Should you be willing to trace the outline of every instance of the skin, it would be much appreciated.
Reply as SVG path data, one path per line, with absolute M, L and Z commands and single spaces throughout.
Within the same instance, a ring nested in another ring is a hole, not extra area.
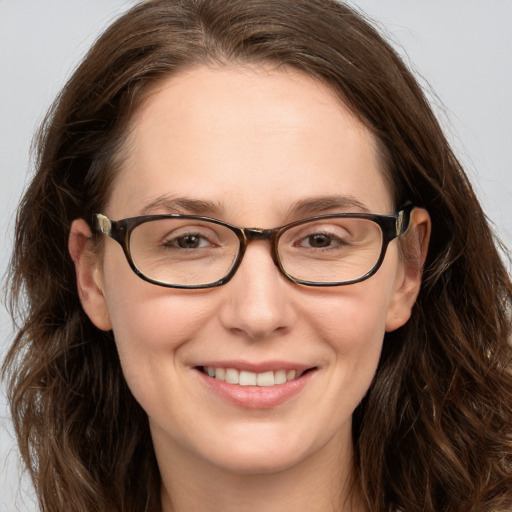
M 425 255 L 430 224 L 427 212 L 417 209 L 413 213 L 410 241 L 417 249 L 419 261 L 405 265 L 394 240 L 378 273 L 366 281 L 345 287 L 319 288 L 301 287 L 285 279 L 272 262 L 267 241 L 250 243 L 240 268 L 228 285 L 206 290 L 166 289 L 144 282 L 131 271 L 119 245 L 107 238 L 100 259 L 89 248 L 90 229 L 83 220 L 76 220 L 71 227 L 70 252 L 76 265 L 78 286 L 83 307 L 97 328 L 114 331 L 123 370 L 133 394 L 147 412 L 163 482 L 162 497 L 164 512 L 197 510 L 250 511 L 295 511 L 367 510 L 357 492 L 349 492 L 353 452 L 351 437 L 352 413 L 365 394 L 376 371 L 385 332 L 399 328 L 408 320 L 421 283 L 420 267 Z M 294 70 L 241 66 L 216 68 L 198 67 L 165 79 L 150 94 L 132 120 L 123 166 L 115 181 L 112 196 L 102 213 L 115 220 L 147 213 L 174 212 L 204 214 L 241 226 L 270 228 L 325 211 L 316 204 L 306 213 L 293 208 L 299 203 L 335 194 L 374 213 L 394 214 L 391 192 L 382 172 L 374 137 L 348 110 L 328 87 Z M 228 360 L 252 362 L 284 361 L 316 368 L 301 392 L 276 407 L 257 409 L 236 405 L 213 393 L 195 367 L 203 362 Z M 213 202 L 215 209 L 189 210 L 168 202 L 176 197 Z M 327 209 L 325 213 L 358 209 L 340 206 Z

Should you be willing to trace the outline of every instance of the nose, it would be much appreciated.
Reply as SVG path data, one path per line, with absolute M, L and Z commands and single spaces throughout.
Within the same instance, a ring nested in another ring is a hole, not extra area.
M 294 285 L 287 280 L 280 272 L 273 261 L 266 241 L 255 241 L 248 246 L 241 264 L 231 281 L 224 286 L 225 298 L 221 307 L 220 316 L 221 321 L 225 328 L 239 335 L 251 340 L 264 339 L 285 334 L 295 322 L 295 314 L 291 298 Z

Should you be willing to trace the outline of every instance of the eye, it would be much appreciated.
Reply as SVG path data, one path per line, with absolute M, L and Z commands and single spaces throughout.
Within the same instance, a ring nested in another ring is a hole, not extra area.
M 299 233 L 292 245 L 297 248 L 314 249 L 330 249 L 328 250 L 340 249 L 346 246 L 349 242 L 346 233 L 339 229 L 326 230 L 325 228 L 317 229 L 313 232 Z
M 141 254 L 168 258 L 172 253 L 174 257 L 182 257 L 189 258 L 219 250 L 228 251 L 235 250 L 238 245 L 238 239 L 234 233 L 226 227 L 212 222 L 190 219 L 170 218 L 165 217 L 150 220 L 139 225 L 132 231 L 130 241 L 130 249 L 133 254 Z
M 165 241 L 164 244 L 166 246 L 176 247 L 184 249 L 193 249 L 211 246 L 214 245 L 207 239 L 199 233 L 187 233 L 187 234 L 176 237 Z
M 339 245 L 344 242 L 338 238 L 329 233 L 314 233 L 316 234 L 311 234 L 304 238 L 299 245 L 305 246 L 313 248 L 325 248 L 330 246 L 334 244 Z

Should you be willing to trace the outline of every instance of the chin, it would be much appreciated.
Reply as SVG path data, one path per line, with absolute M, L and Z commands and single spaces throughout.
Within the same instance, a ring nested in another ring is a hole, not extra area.
M 204 455 L 216 466 L 231 473 L 243 475 L 259 475 L 274 474 L 289 470 L 310 460 L 325 447 L 324 443 L 317 439 L 308 443 L 304 436 L 296 436 L 295 441 L 290 434 L 285 438 L 267 433 L 256 436 L 248 437 L 239 443 L 225 443 L 213 452 Z
M 239 453 L 231 457 L 227 460 L 218 460 L 216 464 L 219 469 L 238 475 L 268 475 L 275 474 L 289 470 L 301 464 L 308 457 L 298 457 L 296 451 L 294 454 L 288 453 L 276 453 L 272 451 L 266 451 L 264 452 L 247 454 Z

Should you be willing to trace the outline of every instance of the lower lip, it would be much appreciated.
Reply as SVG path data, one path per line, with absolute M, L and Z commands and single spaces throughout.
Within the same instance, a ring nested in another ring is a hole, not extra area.
M 276 407 L 288 401 L 300 393 L 311 379 L 315 371 L 308 371 L 300 377 L 286 383 L 272 386 L 244 386 L 228 383 L 224 381 L 210 377 L 199 370 L 197 370 L 203 381 L 212 392 L 236 406 L 251 409 L 268 409 Z

